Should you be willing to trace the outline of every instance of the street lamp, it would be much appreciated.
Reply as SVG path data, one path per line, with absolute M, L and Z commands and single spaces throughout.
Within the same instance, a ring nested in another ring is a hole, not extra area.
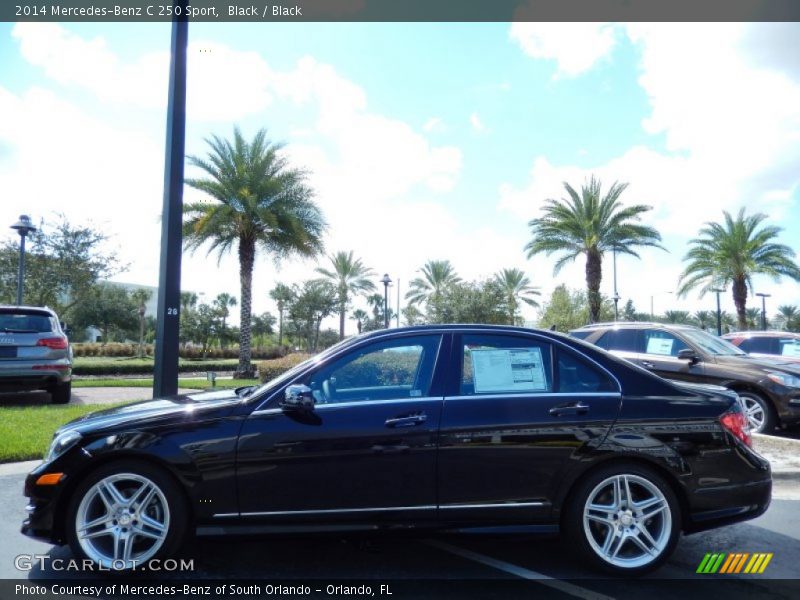
M 613 277 L 614 293 L 613 297 L 614 305 L 614 318 L 615 322 L 619 320 L 618 317 L 618 303 L 620 299 L 617 288 L 617 275 L 616 258 L 617 252 L 616 245 L 612 246 L 613 254 Z
M 388 274 L 384 274 L 384 275 L 381 281 L 384 285 L 385 290 L 384 299 L 384 328 L 388 328 L 389 323 L 388 310 L 388 288 L 392 281 Z
M 16 230 L 20 236 L 20 250 L 18 271 L 17 294 L 17 306 L 22 305 L 23 293 L 23 286 L 25 262 L 25 241 L 28 234 L 36 231 L 36 227 L 32 223 L 29 215 L 20 215 L 19 220 L 10 227 Z
M 772 296 L 771 294 L 763 293 L 757 293 L 754 295 L 761 297 L 762 301 L 761 327 L 762 331 L 766 331 L 767 327 L 766 322 L 766 316 L 765 299 Z
M 712 288 L 710 291 L 714 292 L 716 294 L 717 304 L 717 332 L 718 336 L 721 336 L 721 317 L 720 294 L 725 293 L 725 289 Z

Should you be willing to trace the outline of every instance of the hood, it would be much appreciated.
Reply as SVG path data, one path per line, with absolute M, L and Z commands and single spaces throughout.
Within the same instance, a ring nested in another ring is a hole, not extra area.
M 713 358 L 718 364 L 731 366 L 748 369 L 764 371 L 769 370 L 778 370 L 787 372 L 791 374 L 800 376 L 800 363 L 778 357 L 771 359 L 747 355 L 741 356 L 722 356 L 718 355 Z
M 57 430 L 56 434 L 71 430 L 77 431 L 81 434 L 125 426 L 169 422 L 177 420 L 183 421 L 209 418 L 221 410 L 225 410 L 241 404 L 242 400 L 232 388 L 228 390 L 201 392 L 142 401 L 113 408 L 90 413 L 68 423 Z

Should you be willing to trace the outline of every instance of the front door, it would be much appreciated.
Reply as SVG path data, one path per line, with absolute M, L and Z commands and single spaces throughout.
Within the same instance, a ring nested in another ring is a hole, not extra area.
M 337 519 L 345 520 L 416 519 L 435 516 L 436 443 L 443 398 L 432 395 L 432 385 L 442 335 L 410 335 L 388 341 L 367 342 L 328 362 L 296 382 L 311 387 L 315 403 L 314 409 L 302 412 L 286 412 L 277 405 L 282 391 L 266 406 L 252 413 L 243 426 L 238 447 L 237 474 L 241 516 L 266 519 L 292 520 Z
M 439 486 L 440 518 L 447 521 L 493 520 L 503 522 L 531 522 L 549 515 L 553 496 L 569 459 L 603 440 L 619 411 L 621 400 L 619 385 L 606 372 L 571 350 L 534 336 L 475 333 L 454 339 L 460 379 L 452 382 L 445 400 L 440 441 L 439 464 L 440 482 Z
M 643 334 L 643 351 L 639 360 L 640 365 L 667 379 L 679 381 L 704 382 L 704 369 L 702 360 L 695 362 L 678 358 L 678 354 L 681 350 L 688 349 L 696 350 L 671 332 L 659 329 L 644 329 Z

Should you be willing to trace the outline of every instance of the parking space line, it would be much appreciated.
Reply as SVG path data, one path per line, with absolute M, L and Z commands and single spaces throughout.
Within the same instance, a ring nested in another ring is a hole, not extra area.
M 534 580 L 541 584 L 555 589 L 572 596 L 586 600 L 615 600 L 610 596 L 604 595 L 582 587 L 556 579 L 538 572 L 503 561 L 469 550 L 436 540 L 427 540 L 426 544 L 459 556 L 497 569 L 524 579 Z

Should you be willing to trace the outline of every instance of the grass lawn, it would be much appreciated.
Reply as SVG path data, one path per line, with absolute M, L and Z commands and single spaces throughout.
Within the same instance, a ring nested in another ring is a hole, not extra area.
M 6 462 L 39 459 L 43 457 L 48 448 L 55 430 L 65 423 L 88 413 L 121 405 L 125 403 L 102 405 L 46 406 L 18 407 L 4 407 L 0 412 L 0 463 Z
M 73 379 L 72 388 L 117 387 L 134 387 L 151 388 L 153 385 L 153 378 L 145 378 L 123 379 L 118 378 L 116 379 Z M 260 385 L 260 381 L 256 379 L 216 379 L 216 388 L 237 388 L 243 386 L 256 385 Z M 180 378 L 178 381 L 178 388 L 197 389 L 207 389 L 212 387 L 210 382 L 205 379 L 197 378 Z

